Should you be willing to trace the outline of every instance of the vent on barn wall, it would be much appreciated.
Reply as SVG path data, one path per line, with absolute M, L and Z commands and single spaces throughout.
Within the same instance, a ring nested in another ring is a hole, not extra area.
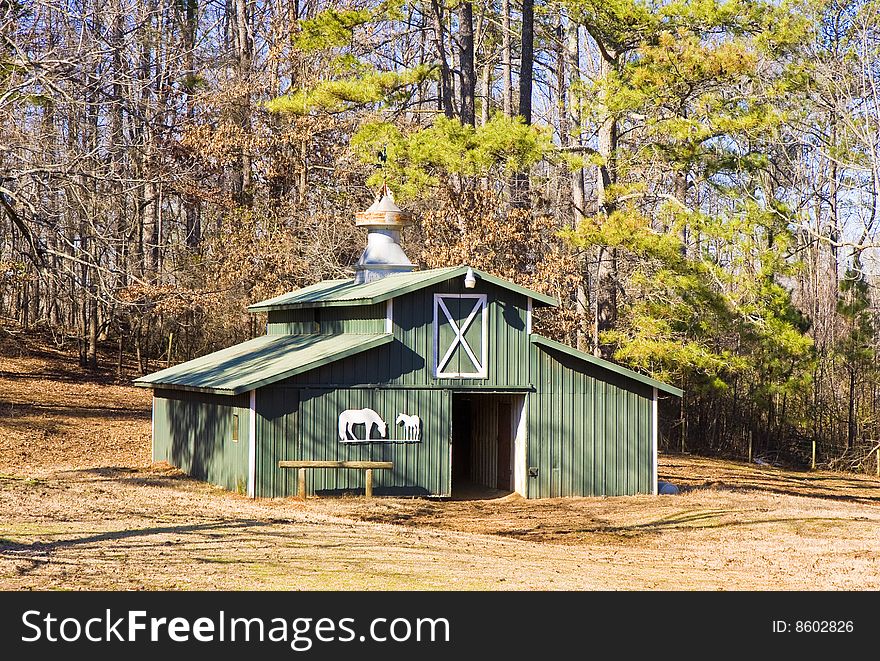
M 403 227 L 410 223 L 412 217 L 400 209 L 395 203 L 393 195 L 385 185 L 376 200 L 367 210 L 356 214 L 356 226 L 366 227 L 368 231 L 366 248 L 355 266 L 355 284 L 361 284 L 369 282 L 397 273 L 412 271 L 416 268 L 404 253 L 400 245 L 400 234 Z

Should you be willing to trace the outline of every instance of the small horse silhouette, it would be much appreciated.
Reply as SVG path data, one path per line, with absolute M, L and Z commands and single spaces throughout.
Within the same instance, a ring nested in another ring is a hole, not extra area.
M 418 415 L 408 415 L 402 413 L 398 415 L 395 425 L 404 424 L 404 438 L 407 440 L 411 440 L 415 441 L 420 440 L 420 431 L 421 421 Z
M 356 410 L 346 410 L 340 413 L 338 423 L 338 432 L 341 441 L 358 440 L 369 440 L 372 428 L 375 424 L 379 432 L 380 438 L 386 437 L 387 433 L 387 425 L 378 413 L 373 410 L 368 408 Z M 353 426 L 359 424 L 365 424 L 365 439 L 359 439 L 354 435 Z

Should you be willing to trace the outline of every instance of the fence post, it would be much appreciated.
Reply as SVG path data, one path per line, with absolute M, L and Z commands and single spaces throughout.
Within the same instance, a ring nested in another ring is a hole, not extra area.
M 371 498 L 373 494 L 373 469 L 365 469 L 365 494 L 366 498 Z
M 681 453 L 684 454 L 686 450 L 687 423 L 687 417 L 683 416 L 681 432 Z
M 812 451 L 811 466 L 811 470 L 815 470 L 816 468 L 816 442 L 815 437 L 812 441 Z
M 172 354 L 172 343 L 174 334 L 172 330 L 169 334 L 168 343 L 168 348 L 166 362 L 166 368 L 170 367 L 171 358 Z
M 306 469 L 301 467 L 298 471 L 298 496 L 300 500 L 305 501 L 306 499 Z

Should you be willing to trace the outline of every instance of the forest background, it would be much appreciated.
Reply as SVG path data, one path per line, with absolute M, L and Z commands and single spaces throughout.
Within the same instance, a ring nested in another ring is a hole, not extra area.
M 264 320 L 247 314 L 246 304 L 327 278 L 348 277 L 365 241 L 352 216 L 369 205 L 384 179 L 416 221 L 404 234 L 404 250 L 423 268 L 466 263 L 556 296 L 562 305 L 535 320 L 544 334 L 685 388 L 683 402 L 665 402 L 664 447 L 807 464 L 815 443 L 818 465 L 851 470 L 877 471 L 880 393 L 877 254 L 880 199 L 880 3 L 876 0 L 414 0 L 324 2 L 319 0 L 0 0 L 0 320 L 5 334 L 44 332 L 94 370 L 114 370 L 120 379 L 210 352 L 262 333 Z

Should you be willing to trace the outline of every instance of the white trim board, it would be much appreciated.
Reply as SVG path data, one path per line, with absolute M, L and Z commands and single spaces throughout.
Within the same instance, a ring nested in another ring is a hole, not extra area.
M 513 459 L 514 491 L 524 497 L 528 497 L 527 460 L 527 426 L 528 404 L 528 394 L 514 397 L 513 415 L 516 421 L 513 452 Z
M 387 300 L 386 307 L 385 333 L 393 333 L 393 298 Z
M 256 389 L 250 391 L 249 404 L 249 422 L 248 445 L 248 470 L 247 493 L 248 497 L 255 498 L 256 456 Z
M 153 462 L 158 461 L 155 451 L 156 446 L 155 437 L 155 423 L 156 401 L 155 393 L 152 398 L 151 405 L 151 458 Z
M 652 495 L 658 495 L 658 389 L 654 386 L 652 401 L 652 437 L 651 441 L 652 455 Z

